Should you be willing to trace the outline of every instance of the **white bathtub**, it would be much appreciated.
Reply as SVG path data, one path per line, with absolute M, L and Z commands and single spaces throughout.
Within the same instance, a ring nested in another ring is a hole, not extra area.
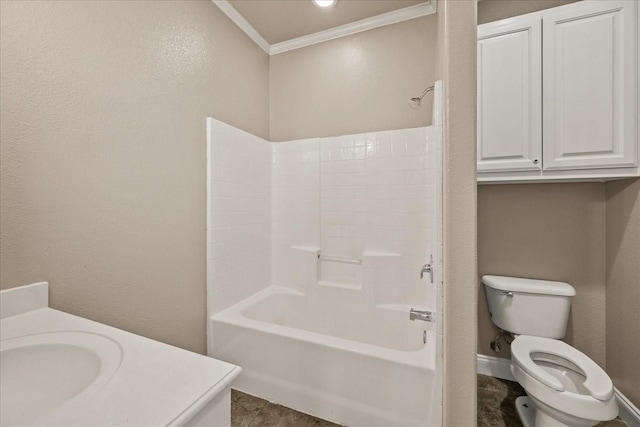
M 286 288 L 270 287 L 213 316 L 210 327 L 211 352 L 213 357 L 239 365 L 244 370 L 233 386 L 238 389 L 331 421 L 351 426 L 418 426 L 441 425 L 440 388 L 436 379 L 436 341 L 435 324 L 422 321 L 409 321 L 409 306 L 377 306 L 364 300 L 359 292 L 320 286 L 309 286 L 304 294 Z

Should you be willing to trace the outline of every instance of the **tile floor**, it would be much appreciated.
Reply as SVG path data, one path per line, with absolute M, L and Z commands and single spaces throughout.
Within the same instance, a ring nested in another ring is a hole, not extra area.
M 516 382 L 508 381 L 483 375 L 478 375 L 478 398 L 477 402 L 478 408 L 478 427 L 523 427 L 515 408 L 515 399 L 520 396 L 525 395 L 525 393 L 521 386 Z M 600 423 L 596 427 L 626 427 L 626 424 L 618 418 L 611 421 Z
M 243 393 L 236 390 L 232 390 L 231 417 L 231 427 L 339 427 L 339 425 L 305 414 L 277 404 L 271 403 L 266 400 Z
M 232 427 L 339 427 L 338 425 L 250 395 L 234 390 L 232 392 L 231 423 Z M 523 427 L 515 409 L 515 399 L 525 393 L 518 383 L 482 375 L 478 375 L 478 416 L 477 427 Z M 618 418 L 612 421 L 600 423 L 597 427 L 626 427 L 625 423 Z

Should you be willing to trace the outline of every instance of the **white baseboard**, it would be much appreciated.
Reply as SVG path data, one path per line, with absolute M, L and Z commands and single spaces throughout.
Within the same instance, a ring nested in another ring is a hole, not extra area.
M 640 411 L 633 403 L 628 400 L 626 396 L 621 393 L 618 389 L 614 387 L 615 394 L 617 399 L 619 410 L 619 414 L 620 418 L 624 420 L 626 424 L 630 427 L 640 427 Z
M 510 369 L 510 359 L 501 358 L 478 354 L 477 357 L 477 373 L 511 381 L 516 381 Z
M 510 369 L 510 360 L 496 357 L 477 354 L 477 373 L 503 379 L 512 381 L 516 381 Z M 640 427 L 640 410 L 632 403 L 618 389 L 614 387 L 614 391 L 619 408 L 619 417 L 630 427 Z

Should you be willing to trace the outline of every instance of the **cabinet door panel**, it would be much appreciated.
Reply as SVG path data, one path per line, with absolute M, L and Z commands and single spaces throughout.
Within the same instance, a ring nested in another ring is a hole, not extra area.
M 543 110 L 544 170 L 554 170 L 629 167 L 636 165 L 636 48 L 637 38 L 635 24 L 635 2 L 610 0 L 605 2 L 583 2 L 543 14 Z
M 478 151 L 477 156 L 479 172 L 529 170 L 541 170 L 541 22 L 540 17 L 513 18 L 505 24 L 480 26 L 478 36 Z

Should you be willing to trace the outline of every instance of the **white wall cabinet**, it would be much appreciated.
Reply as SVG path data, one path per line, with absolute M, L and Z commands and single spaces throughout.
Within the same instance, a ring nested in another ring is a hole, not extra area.
M 541 115 L 542 65 L 541 53 L 542 43 L 541 31 L 542 23 L 539 17 L 524 17 L 513 22 L 504 22 L 497 25 L 479 27 L 478 34 L 477 64 L 478 68 L 478 171 L 542 170 L 542 119 Z
M 638 6 L 635 0 L 602 0 L 598 1 L 584 1 L 479 26 L 478 37 L 478 182 L 490 182 L 568 180 L 605 180 L 638 175 Z

